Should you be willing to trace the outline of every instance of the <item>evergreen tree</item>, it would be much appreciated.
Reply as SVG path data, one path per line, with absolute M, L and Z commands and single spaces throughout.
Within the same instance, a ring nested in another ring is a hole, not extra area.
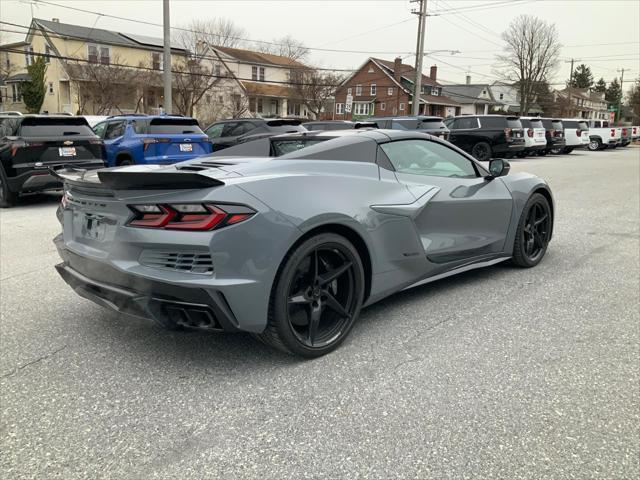
M 617 78 L 614 78 L 607 89 L 605 93 L 605 99 L 608 104 L 617 106 L 620 101 L 622 97 L 622 90 Z
M 27 71 L 30 77 L 30 81 L 23 83 L 21 91 L 26 108 L 29 113 L 39 113 L 44 101 L 46 91 L 45 82 L 45 75 L 47 67 L 44 57 L 40 56 L 27 67 Z
M 592 88 L 594 81 L 592 73 L 589 67 L 584 64 L 580 64 L 574 71 L 572 80 L 571 87 L 576 88 Z
M 631 108 L 634 114 L 640 117 L 640 77 L 637 78 L 628 94 L 628 104 Z
M 605 80 L 601 77 L 595 84 L 593 88 L 593 91 L 597 92 L 604 93 L 606 92 L 607 88 Z

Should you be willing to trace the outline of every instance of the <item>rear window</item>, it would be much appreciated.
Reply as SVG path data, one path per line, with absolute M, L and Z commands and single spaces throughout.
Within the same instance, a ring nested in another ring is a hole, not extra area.
M 85 119 L 82 117 L 46 118 L 48 117 L 32 117 L 23 119 L 21 126 L 20 135 L 25 137 L 70 136 L 82 135 L 93 136 L 95 135 Z
M 560 121 L 552 121 L 552 128 L 556 130 L 563 130 L 563 123 Z
M 272 146 L 273 156 L 277 157 L 300 150 L 309 146 L 315 145 L 328 139 L 297 139 L 289 140 L 283 139 L 281 140 L 272 140 Z
M 269 130 L 276 132 L 288 133 L 299 132 L 303 132 L 308 130 L 302 126 L 300 120 L 281 120 L 271 120 L 266 122 L 266 124 L 269 128 Z
M 578 127 L 578 123 L 577 121 L 569 120 L 563 120 L 562 123 L 565 129 L 566 128 L 573 129 Z
M 423 120 L 418 124 L 417 128 L 420 129 L 431 129 L 429 130 L 438 129 L 442 129 L 446 128 L 442 120 L 432 119 L 434 120 Z
M 146 133 L 151 134 L 205 134 L 200 128 L 197 120 L 188 118 L 183 119 L 163 118 L 155 118 L 150 121 L 146 129 Z
M 531 119 L 530 121 L 529 119 L 530 127 L 533 128 L 544 128 L 544 126 L 542 120 L 538 119 Z
M 587 131 L 589 128 L 587 122 L 581 121 L 579 122 L 578 123 L 578 128 L 583 131 Z
M 508 128 L 517 129 L 521 129 L 523 126 L 520 120 L 518 119 L 507 119 L 507 124 Z

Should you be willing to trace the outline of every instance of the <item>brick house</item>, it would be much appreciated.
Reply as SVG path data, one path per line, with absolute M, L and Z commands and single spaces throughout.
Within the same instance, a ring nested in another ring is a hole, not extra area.
M 415 75 L 415 68 L 406 64 L 399 57 L 393 62 L 375 58 L 370 58 L 358 69 L 341 83 L 336 90 L 333 118 L 338 119 L 356 119 L 375 115 L 380 116 L 390 115 L 399 116 L 411 115 L 413 90 Z M 425 115 L 433 115 L 445 117 L 457 114 L 460 108 L 460 104 L 442 94 L 442 87 L 437 81 L 437 65 L 431 67 L 429 76 L 422 74 L 422 90 L 419 113 Z M 351 113 L 345 111 L 346 96 L 350 94 L 353 98 Z

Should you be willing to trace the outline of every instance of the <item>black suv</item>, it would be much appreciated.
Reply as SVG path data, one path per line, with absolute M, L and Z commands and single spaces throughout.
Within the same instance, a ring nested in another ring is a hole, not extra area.
M 217 151 L 244 142 L 279 134 L 288 133 L 303 132 L 308 131 L 301 125 L 301 121 L 297 119 L 269 119 L 252 118 L 248 119 L 234 119 L 221 121 L 214 123 L 205 129 L 205 131 L 213 145 L 213 151 Z
M 545 126 L 546 132 L 547 148 L 544 150 L 539 152 L 540 155 L 545 155 L 553 150 L 558 150 L 562 151 L 566 145 L 566 140 L 564 136 L 564 126 L 561 119 L 541 118 L 544 128 Z
M 498 115 L 471 115 L 448 118 L 445 123 L 450 130 L 449 141 L 472 155 L 477 159 L 483 161 L 488 161 L 492 158 L 512 158 L 519 152 L 523 151 L 525 147 L 524 130 L 518 117 Z
M 447 140 L 450 132 L 441 117 L 431 116 L 424 116 L 389 117 L 371 117 L 366 120 L 377 123 L 378 128 L 384 129 L 405 130 L 418 130 L 421 132 L 440 137 Z
M 102 140 L 93 132 L 84 117 L 68 116 L 52 116 L 28 115 L 26 116 L 0 116 L 0 207 L 6 208 L 12 206 L 21 192 L 32 192 L 61 187 L 61 181 L 52 174 L 49 169 L 64 165 L 77 165 L 86 168 L 104 168 L 106 155 Z

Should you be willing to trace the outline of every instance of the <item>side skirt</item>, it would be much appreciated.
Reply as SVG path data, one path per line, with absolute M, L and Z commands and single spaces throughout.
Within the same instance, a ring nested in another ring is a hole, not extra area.
M 476 269 L 491 266 L 502 262 L 511 258 L 510 256 L 505 256 L 475 263 L 468 264 L 443 273 L 430 277 L 421 280 L 406 287 L 401 290 L 405 290 L 429 283 L 464 272 Z

